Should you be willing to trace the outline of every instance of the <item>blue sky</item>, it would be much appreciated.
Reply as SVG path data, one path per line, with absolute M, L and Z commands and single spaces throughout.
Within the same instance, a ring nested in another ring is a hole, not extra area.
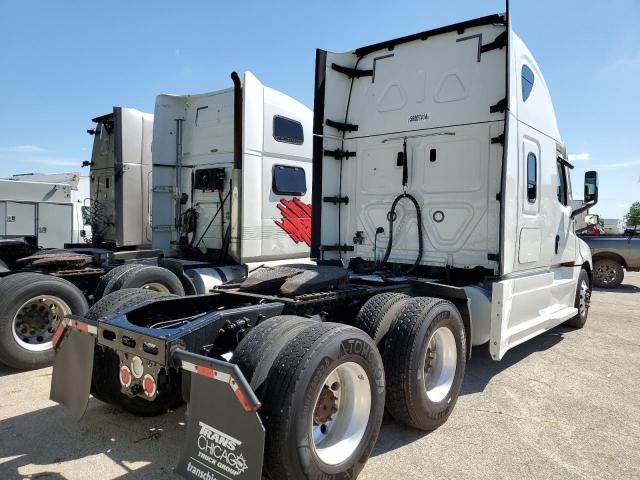
M 152 112 L 157 93 L 197 93 L 230 87 L 229 72 L 251 70 L 266 84 L 285 92 L 312 107 L 315 47 L 340 51 L 504 10 L 504 0 L 461 0 L 441 1 L 396 0 L 392 2 L 346 1 L 303 2 L 299 1 L 131 1 L 112 0 L 108 2 L 27 0 L 3 0 L 0 4 L 0 177 L 18 173 L 75 171 L 90 156 L 91 138 L 85 132 L 93 116 L 109 112 L 114 104 Z M 561 131 L 575 164 L 574 185 L 580 193 L 584 171 L 596 168 L 600 173 L 600 204 L 596 210 L 608 218 L 621 217 L 633 201 L 640 200 L 640 105 L 638 84 L 640 77 L 640 3 L 636 0 L 610 0 L 606 2 L 586 2 L 582 0 L 512 0 L 513 26 L 536 56 L 552 93 Z

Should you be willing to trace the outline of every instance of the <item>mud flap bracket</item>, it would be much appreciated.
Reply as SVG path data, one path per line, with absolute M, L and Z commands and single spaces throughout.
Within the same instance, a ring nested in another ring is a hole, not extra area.
M 183 370 L 191 373 L 188 412 L 189 419 L 185 442 L 176 472 L 185 479 L 197 479 L 208 478 L 212 480 L 261 480 L 265 435 L 265 431 L 257 411 L 260 403 L 237 365 L 181 350 L 175 350 L 174 357 Z

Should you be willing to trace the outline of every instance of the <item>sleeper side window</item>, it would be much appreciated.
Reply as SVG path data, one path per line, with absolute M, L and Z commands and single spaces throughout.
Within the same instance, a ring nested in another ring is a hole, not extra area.
M 305 195 L 307 191 L 305 170 L 300 167 L 296 167 L 280 165 L 275 165 L 273 169 L 273 174 L 272 189 L 275 194 L 280 195 L 284 195 L 301 196 Z
M 277 115 L 273 117 L 273 133 L 274 139 L 278 142 L 288 143 L 296 145 L 302 145 L 304 141 L 303 127 L 301 122 Z
M 523 65 L 521 72 L 522 94 L 523 102 L 526 102 L 530 95 L 533 88 L 534 82 L 535 81 L 533 72 L 527 65 Z
M 537 196 L 537 159 L 535 153 L 529 153 L 527 157 L 527 198 L 530 203 L 535 203 Z

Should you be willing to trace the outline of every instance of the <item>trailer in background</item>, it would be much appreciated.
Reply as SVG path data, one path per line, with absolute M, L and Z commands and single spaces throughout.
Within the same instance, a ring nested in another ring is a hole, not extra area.
M 23 240 L 33 247 L 44 248 L 63 248 L 66 243 L 84 243 L 90 228 L 87 224 L 88 214 L 88 207 L 79 197 L 83 195 L 79 189 L 81 178 L 76 172 L 71 174 L 39 174 L 17 175 L 9 179 L 0 179 L 0 239 Z

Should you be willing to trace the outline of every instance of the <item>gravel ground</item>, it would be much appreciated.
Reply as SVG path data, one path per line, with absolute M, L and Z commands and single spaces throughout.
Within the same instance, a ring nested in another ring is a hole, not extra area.
M 616 290 L 594 292 L 589 321 L 583 330 L 575 331 L 560 327 L 511 350 L 501 362 L 493 362 L 485 348 L 476 348 L 468 367 L 462 394 L 449 421 L 437 431 L 427 434 L 407 429 L 386 418 L 375 450 L 359 480 L 399 479 L 405 480 L 448 479 L 640 479 L 640 288 L 640 273 L 627 273 L 623 287 Z M 51 369 L 20 373 L 0 366 L 0 479 L 28 478 L 49 479 L 175 479 L 172 469 L 176 463 L 185 429 L 184 408 L 153 419 L 132 417 L 93 399 L 81 424 L 70 420 L 58 405 L 48 400 Z

